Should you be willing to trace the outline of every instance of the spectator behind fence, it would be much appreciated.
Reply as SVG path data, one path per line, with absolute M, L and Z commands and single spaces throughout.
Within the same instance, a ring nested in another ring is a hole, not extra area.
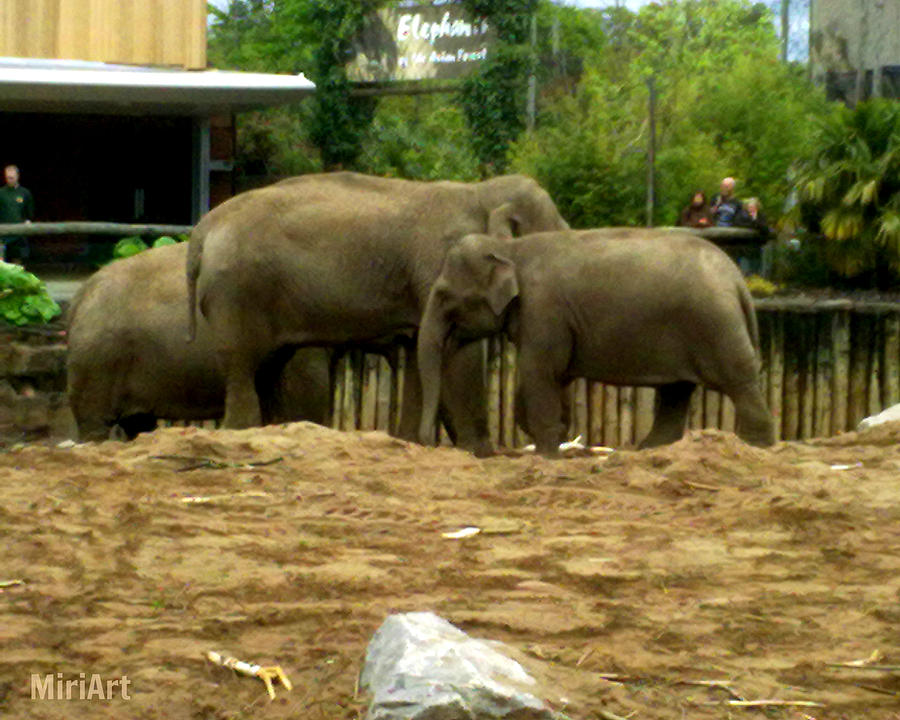
M 688 205 L 683 208 L 679 218 L 678 225 L 688 227 L 708 227 L 712 225 L 712 217 L 710 207 L 705 194 L 704 190 L 697 190 L 693 195 Z
M 5 185 L 0 190 L 0 223 L 30 223 L 34 216 L 34 204 L 32 195 L 29 190 L 19 184 L 19 170 L 17 166 L 11 164 L 4 167 Z M 16 260 L 23 262 L 29 256 L 29 248 L 26 238 L 19 236 L 2 236 L 3 246 L 3 259 L 8 262 Z
M 733 226 L 735 218 L 742 207 L 741 203 L 734 194 L 736 182 L 733 177 L 726 177 L 721 181 L 720 192 L 713 200 L 711 208 L 714 220 L 716 226 L 727 227 Z
M 757 231 L 762 235 L 768 235 L 770 231 L 765 214 L 763 213 L 760 201 L 756 197 L 751 197 L 742 203 L 742 207 L 735 216 L 734 225 L 737 227 L 741 227 L 753 229 Z

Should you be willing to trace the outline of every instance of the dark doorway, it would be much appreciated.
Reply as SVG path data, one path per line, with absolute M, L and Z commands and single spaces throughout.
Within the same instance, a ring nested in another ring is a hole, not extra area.
M 45 222 L 70 220 L 178 224 L 191 224 L 192 154 L 192 122 L 190 118 L 159 116 L 148 117 L 60 114 L 0 113 L 0 134 L 4 139 L 0 152 L 0 164 L 17 164 L 21 172 L 21 183 L 32 192 L 35 202 L 35 220 Z M 31 260 L 38 263 L 64 259 L 60 256 L 84 255 L 89 241 L 109 243 L 113 238 L 72 238 L 65 236 L 31 237 Z

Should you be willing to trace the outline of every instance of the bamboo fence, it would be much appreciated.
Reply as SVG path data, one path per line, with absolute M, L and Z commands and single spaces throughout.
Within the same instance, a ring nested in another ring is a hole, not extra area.
M 900 303 L 838 301 L 814 301 L 770 299 L 756 301 L 762 360 L 761 385 L 774 418 L 777 439 L 792 440 L 829 436 L 854 429 L 860 420 L 900 401 Z M 640 442 L 652 425 L 655 390 L 648 388 L 618 387 L 577 380 L 570 385 L 570 438 L 580 435 L 585 443 L 620 447 Z M 338 366 L 333 427 L 344 430 L 393 430 L 398 424 L 402 392 L 404 355 L 401 349 L 398 372 L 394 372 L 383 357 L 358 353 L 348 355 Z M 490 433 L 497 446 L 518 447 L 531 442 L 514 423 L 515 349 L 506 339 L 489 340 L 487 370 Z M 699 387 L 692 399 L 688 427 L 734 430 L 735 416 L 732 400 L 714 391 Z

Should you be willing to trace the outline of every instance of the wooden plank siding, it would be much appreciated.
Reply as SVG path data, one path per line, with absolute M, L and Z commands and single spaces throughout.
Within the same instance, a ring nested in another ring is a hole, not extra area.
M 824 437 L 852 430 L 863 417 L 900 402 L 900 305 L 891 307 L 881 304 L 873 307 L 853 306 L 791 308 L 772 305 L 758 309 L 762 366 L 759 383 L 772 412 L 778 440 Z M 644 388 L 627 388 L 577 381 L 565 390 L 571 407 L 568 434 L 595 445 L 632 446 L 649 431 L 655 391 Z M 345 429 L 396 429 L 399 419 L 399 379 L 382 360 L 378 369 L 379 393 L 363 392 L 361 408 L 359 390 L 343 388 L 344 383 L 373 382 L 371 373 L 340 366 L 333 427 Z M 507 340 L 492 339 L 487 367 L 491 435 L 496 447 L 521 446 L 531 441 L 514 424 L 515 349 Z M 698 388 L 692 400 L 688 427 L 734 430 L 734 409 L 729 399 L 705 388 Z M 393 401 L 389 419 L 385 417 L 385 397 Z M 346 362 L 372 363 L 361 355 Z M 369 402 L 381 402 L 379 411 L 366 407 Z
M 206 31 L 207 9 L 205 0 L 3 0 L 0 4 L 0 56 L 68 60 L 78 60 L 140 65 L 171 66 L 187 69 L 202 69 L 206 67 Z

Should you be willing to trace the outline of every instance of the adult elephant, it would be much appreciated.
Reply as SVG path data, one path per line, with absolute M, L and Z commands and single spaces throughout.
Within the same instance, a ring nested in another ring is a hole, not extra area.
M 416 331 L 429 291 L 451 242 L 471 232 L 504 232 L 515 234 L 568 228 L 548 194 L 532 179 L 514 174 L 474 183 L 409 181 L 342 172 L 298 177 L 238 195 L 207 213 L 192 232 L 187 268 L 191 323 L 198 308 L 209 324 L 226 373 L 225 425 L 236 429 L 261 423 L 260 398 L 253 378 L 265 362 L 277 369 L 279 355 L 293 347 L 314 344 L 358 344 Z M 489 452 L 482 354 L 475 348 L 454 358 L 446 370 L 446 405 L 458 444 L 478 452 Z M 415 439 L 419 411 L 405 413 L 400 435 Z M 403 406 L 421 408 L 418 377 L 413 364 L 406 387 L 417 396 Z
M 604 229 L 537 234 L 515 239 L 478 235 L 467 236 L 448 252 L 441 274 L 433 286 L 420 328 L 417 348 L 425 401 L 419 436 L 432 438 L 441 383 L 440 368 L 460 345 L 504 331 L 518 347 L 517 421 L 533 437 L 539 452 L 554 455 L 565 431 L 563 390 L 570 381 L 580 377 L 615 385 L 655 386 L 659 391 L 654 425 L 640 446 L 647 447 L 676 441 L 684 434 L 691 395 L 698 383 L 727 394 L 735 403 L 738 435 L 752 443 L 766 446 L 774 441 L 773 423 L 759 388 L 758 328 L 752 302 L 740 270 L 724 252 L 706 240 L 686 233 Z
M 207 420 L 221 418 L 224 409 L 225 385 L 205 322 L 198 326 L 196 343 L 184 343 L 188 329 L 184 309 L 188 294 L 183 272 L 187 256 L 186 243 L 152 249 L 107 265 L 87 279 L 74 298 L 68 317 L 67 393 L 81 440 L 104 440 L 117 425 L 128 438 L 155 428 L 159 419 Z M 277 386 L 264 393 L 271 401 L 264 409 L 264 417 L 271 422 L 306 420 L 327 424 L 330 415 L 329 352 L 321 348 L 307 348 L 291 359 Z

